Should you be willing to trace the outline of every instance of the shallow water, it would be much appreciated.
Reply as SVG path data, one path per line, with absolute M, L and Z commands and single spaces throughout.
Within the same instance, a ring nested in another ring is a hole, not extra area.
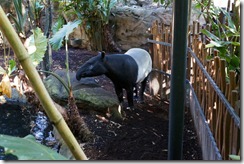
M 36 137 L 36 141 L 52 148 L 55 150 L 57 146 L 55 145 L 56 141 L 52 134 L 52 127 L 49 121 L 49 120 L 44 113 L 40 111 L 38 112 L 34 109 L 30 107 L 26 107 L 17 105 L 5 104 L 0 104 L 0 134 L 1 134 L 9 135 L 19 137 L 24 137 L 30 134 L 31 134 Z M 1 146 L 0 149 L 0 160 L 13 160 L 18 159 L 14 156 L 8 155 L 6 157 L 4 154 L 4 150 Z

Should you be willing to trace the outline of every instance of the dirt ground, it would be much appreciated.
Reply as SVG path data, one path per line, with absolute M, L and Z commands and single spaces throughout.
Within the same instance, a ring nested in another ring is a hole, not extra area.
M 88 158 L 92 160 L 167 160 L 168 150 L 168 131 L 169 125 L 168 121 L 169 107 L 169 101 L 165 100 L 160 100 L 156 98 L 152 98 L 146 89 L 145 98 L 145 102 L 142 104 L 135 103 L 135 109 L 134 111 L 123 109 L 126 115 L 124 120 L 119 122 L 115 122 L 111 120 L 104 115 L 100 114 L 89 114 L 81 113 L 82 116 L 90 129 L 94 134 L 95 137 L 93 141 L 83 144 L 84 151 Z M 185 111 L 183 145 L 183 160 L 202 160 L 201 148 L 199 146 L 196 132 L 194 127 L 190 112 L 187 108 Z M 69 49 L 70 70 L 76 71 L 80 65 L 93 56 L 97 54 L 97 52 L 90 52 L 85 50 L 75 49 Z M 63 49 L 53 53 L 53 69 L 65 68 L 65 52 Z M 107 77 L 103 76 L 96 77 L 99 84 L 107 90 L 115 94 L 113 85 Z M 101 117 L 105 117 L 106 121 L 102 121 Z M 128 100 L 125 99 L 125 107 Z
M 169 122 L 168 124 L 169 106 L 170 102 L 166 100 L 160 100 L 155 97 L 151 97 L 149 94 L 148 89 L 146 89 L 145 96 L 145 102 L 142 104 L 135 103 L 135 110 L 132 111 L 124 109 L 125 117 L 124 121 L 115 121 L 111 120 L 103 114 L 99 113 L 90 113 L 80 112 L 90 130 L 94 135 L 94 139 L 89 142 L 81 144 L 86 155 L 90 160 L 167 160 L 168 150 L 168 136 Z M 186 108 L 184 119 L 183 152 L 182 160 L 202 160 L 202 155 L 200 146 L 198 143 L 197 134 L 194 128 L 193 121 L 191 117 L 190 111 Z M 69 48 L 69 62 L 71 71 L 76 71 L 80 65 L 93 56 L 97 54 L 97 52 L 92 52 L 85 50 Z M 53 51 L 52 57 L 53 59 L 52 68 L 53 70 L 60 69 L 65 69 L 65 50 L 62 49 L 58 51 Z M 115 95 L 113 84 L 108 78 L 103 75 L 95 78 L 102 87 Z M 127 107 L 127 101 L 125 98 L 124 107 Z M 104 120 L 100 118 L 106 118 Z

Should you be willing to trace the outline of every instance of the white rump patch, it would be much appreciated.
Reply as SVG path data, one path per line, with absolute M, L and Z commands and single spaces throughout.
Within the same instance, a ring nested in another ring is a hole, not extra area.
M 152 68 L 152 62 L 150 54 L 145 50 L 140 48 L 131 48 L 133 49 L 129 49 L 125 54 L 126 54 L 132 57 L 136 62 L 138 66 L 138 70 L 137 83 L 140 82 L 142 82 L 148 75 L 151 72 Z

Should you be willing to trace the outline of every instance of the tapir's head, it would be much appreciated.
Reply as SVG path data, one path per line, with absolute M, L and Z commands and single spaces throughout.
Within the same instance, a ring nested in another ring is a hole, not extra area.
M 105 52 L 99 52 L 99 54 L 97 56 L 93 57 L 83 64 L 78 70 L 76 74 L 76 79 L 79 80 L 83 77 L 92 77 L 101 75 L 106 73 L 106 69 L 104 63 L 105 56 Z

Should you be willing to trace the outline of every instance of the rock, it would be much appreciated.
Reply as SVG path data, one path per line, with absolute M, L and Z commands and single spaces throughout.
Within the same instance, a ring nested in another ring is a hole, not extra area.
M 94 78 L 83 78 L 79 81 L 77 81 L 75 77 L 75 73 L 73 72 L 74 73 L 70 73 L 71 84 L 73 87 L 73 94 L 75 98 L 78 108 L 82 110 L 83 111 L 88 111 L 93 110 L 105 113 L 109 111 L 107 110 L 117 113 L 113 115 L 117 115 L 118 110 L 118 104 L 119 104 L 116 96 L 110 92 L 105 90 L 99 86 L 99 85 L 95 80 Z M 44 81 L 44 83 L 50 95 L 55 102 L 61 105 L 67 105 L 68 94 L 63 85 L 53 76 L 48 76 Z M 66 72 L 65 70 L 59 70 L 54 73 L 58 74 L 67 84 Z
M 23 105 L 27 104 L 27 99 L 25 95 L 20 93 L 16 88 L 12 88 L 12 92 L 11 90 L 12 93 L 11 98 L 8 98 L 8 97 L 4 95 L 0 96 L 0 104 L 8 103 L 9 104 L 14 104 Z
M 154 7 L 149 8 L 149 7 L 145 9 L 144 7 L 136 6 L 120 6 L 122 7 L 117 7 L 111 11 L 113 16 L 110 17 L 111 23 L 115 25 L 115 39 L 118 44 L 122 50 L 127 50 L 133 47 L 149 48 L 148 47 L 147 42 L 147 38 L 150 38 L 151 34 L 150 34 L 149 30 L 151 27 L 153 22 L 157 20 L 160 22 L 167 23 L 165 24 L 170 24 L 172 20 L 172 10 L 173 9 L 169 8 L 166 9 L 162 7 L 158 8 Z

